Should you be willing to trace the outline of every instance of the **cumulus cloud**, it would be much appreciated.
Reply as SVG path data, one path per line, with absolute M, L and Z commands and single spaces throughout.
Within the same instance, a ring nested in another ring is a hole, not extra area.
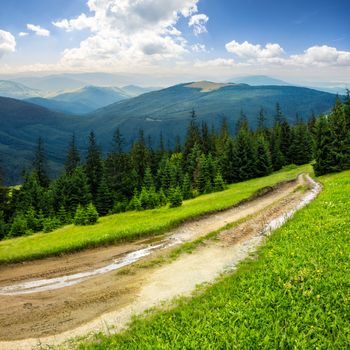
M 188 24 L 190 26 L 188 27 L 193 27 L 193 31 L 196 36 L 207 32 L 206 25 L 207 21 L 208 23 L 209 18 L 207 15 L 203 14 L 198 14 L 191 16 L 191 17 Z
M 215 58 L 217 59 L 206 60 L 202 60 L 204 61 L 199 60 L 195 62 L 194 66 L 198 68 L 211 68 L 215 67 L 220 68 L 231 68 L 237 65 L 233 59 L 219 58 Z
M 42 36 L 46 37 L 50 36 L 50 31 L 46 29 L 39 26 L 40 25 L 27 24 L 27 29 L 32 31 L 33 32 L 38 36 Z
M 92 65 L 96 68 L 97 64 L 102 67 L 106 65 L 120 67 L 141 64 L 147 65 L 165 59 L 177 58 L 187 52 L 190 48 L 186 40 L 176 26 L 181 17 L 191 19 L 198 10 L 197 5 L 200 0 L 88 0 L 87 5 L 91 13 L 87 14 L 83 13 L 72 19 L 63 19 L 53 22 L 53 25 L 66 31 L 88 29 L 91 33 L 89 37 L 81 42 L 78 48 L 64 50 L 61 63 L 70 66 L 82 65 L 87 66 Z
M 52 22 L 53 25 L 57 27 L 65 30 L 69 32 L 75 30 L 82 30 L 88 28 L 92 29 L 95 28 L 95 18 L 93 17 L 87 17 L 84 13 L 74 19 L 68 20 L 69 19 L 64 19 L 60 21 L 56 21 Z
M 4 54 L 14 52 L 16 47 L 16 41 L 14 36 L 9 32 L 2 30 L 0 30 L 0 59 Z
M 196 43 L 191 46 L 191 50 L 194 52 L 198 53 L 203 52 L 208 52 L 207 48 L 206 48 L 205 44 Z
M 27 36 L 29 34 L 26 32 L 20 32 L 18 35 L 21 37 Z
M 322 46 L 314 46 L 309 48 L 305 50 L 303 54 L 290 56 L 288 63 L 295 65 L 308 66 L 350 66 L 350 51 L 339 51 L 334 47 L 324 45 Z
M 234 40 L 225 45 L 227 51 L 237 56 L 243 63 L 247 64 L 274 65 L 308 67 L 313 66 L 320 67 L 341 66 L 350 66 L 350 52 L 337 50 L 336 48 L 325 45 L 321 46 L 313 46 L 307 49 L 301 54 L 286 56 L 284 49 L 278 44 L 269 43 L 264 46 L 252 44 L 246 41 L 241 44 Z
M 242 43 L 238 43 L 237 41 L 233 40 L 225 45 L 227 51 L 234 54 L 238 56 L 241 60 L 250 62 L 259 61 L 266 62 L 270 61 L 275 63 L 279 62 L 284 53 L 284 49 L 280 45 L 276 43 L 267 43 L 264 47 L 259 44 L 252 44 L 246 41 Z

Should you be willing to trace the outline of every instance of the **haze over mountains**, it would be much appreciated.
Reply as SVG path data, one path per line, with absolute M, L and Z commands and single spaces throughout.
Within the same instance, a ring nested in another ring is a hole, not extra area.
M 243 111 L 251 125 L 255 127 L 257 115 L 262 107 L 265 111 L 268 126 L 272 124 L 276 103 L 280 103 L 282 110 L 289 122 L 293 123 L 297 112 L 305 120 L 313 114 L 328 112 L 334 104 L 336 95 L 301 87 L 270 85 L 253 86 L 244 84 L 202 82 L 180 84 L 156 91 L 148 92 L 135 97 L 127 97 L 141 92 L 142 88 L 129 86 L 124 89 L 92 87 L 81 88 L 72 92 L 60 94 L 49 98 L 36 97 L 20 101 L 16 99 L 0 98 L 0 157 L 3 161 L 2 166 L 5 170 L 6 182 L 13 184 L 20 182 L 22 169 L 29 166 L 38 137 L 43 137 L 53 175 L 57 173 L 65 158 L 67 146 L 73 132 L 75 132 L 79 148 L 84 152 L 88 133 L 92 130 L 96 132 L 98 141 L 105 152 L 110 148 L 113 132 L 119 127 L 125 139 L 125 147 L 128 148 L 137 137 L 140 128 L 144 129 L 146 137 L 150 137 L 153 145 L 158 145 L 160 132 L 171 146 L 177 136 L 184 137 L 192 109 L 196 111 L 199 122 L 205 121 L 210 126 L 218 128 L 225 117 L 228 121 L 230 127 L 233 132 L 235 124 Z M 89 114 L 80 115 L 79 110 L 86 112 L 90 107 Z M 24 90 L 23 97 L 33 90 Z M 78 115 L 73 115 L 73 107 Z M 109 105 L 95 110 L 105 104 Z M 56 111 L 63 111 L 67 113 L 60 113 Z M 107 104 L 111 101 L 116 103 Z

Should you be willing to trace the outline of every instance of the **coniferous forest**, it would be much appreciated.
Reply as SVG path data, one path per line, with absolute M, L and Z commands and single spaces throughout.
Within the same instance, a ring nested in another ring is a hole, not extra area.
M 113 146 L 105 158 L 100 150 L 93 130 L 88 136 L 88 149 L 86 157 L 82 158 L 73 135 L 68 148 L 64 170 L 56 180 L 50 180 L 43 141 L 39 138 L 31 169 L 24 174 L 23 185 L 14 187 L 0 187 L 0 239 L 29 234 L 40 231 L 48 232 L 66 224 L 85 225 L 94 224 L 100 216 L 131 210 L 145 210 L 167 205 L 171 208 L 181 206 L 183 200 L 216 191 L 222 191 L 229 184 L 267 175 L 289 164 L 301 165 L 314 161 L 314 172 L 318 175 L 350 169 L 350 101 L 349 94 L 344 104 L 338 97 L 331 113 L 317 117 L 313 116 L 307 121 L 302 120 L 297 114 L 294 125 L 289 125 L 278 103 L 276 109 L 273 128 L 267 128 L 263 109 L 257 117 L 257 129 L 252 131 L 243 112 L 235 126 L 235 134 L 231 134 L 228 120 L 223 120 L 219 131 L 198 120 L 194 110 L 191 114 L 185 142 L 177 141 L 173 149 L 165 148 L 166 141 L 160 134 L 158 147 L 152 149 L 150 140 L 146 139 L 142 129 L 129 152 L 125 151 L 123 136 L 117 128 L 114 135 Z

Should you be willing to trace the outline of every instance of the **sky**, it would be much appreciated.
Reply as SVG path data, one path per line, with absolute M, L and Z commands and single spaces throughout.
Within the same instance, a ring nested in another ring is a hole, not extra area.
M 34 75 L 69 72 L 105 72 L 131 74 L 141 74 L 150 84 L 153 77 L 163 76 L 168 83 L 203 79 L 225 81 L 235 76 L 262 74 L 300 83 L 311 82 L 334 84 L 350 83 L 350 0 L 307 0 L 280 1 L 269 0 L 74 0 L 0 0 L 0 74 L 27 74 Z

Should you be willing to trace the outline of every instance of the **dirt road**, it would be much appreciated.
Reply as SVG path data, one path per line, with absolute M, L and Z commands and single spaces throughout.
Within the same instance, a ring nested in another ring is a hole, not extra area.
M 306 204 L 308 197 L 311 201 L 320 189 L 309 177 L 300 176 L 297 181 L 284 184 L 270 193 L 239 206 L 186 223 L 162 236 L 132 243 L 85 251 L 70 255 L 31 262 L 0 267 L 0 349 L 30 349 L 39 344 L 57 344 L 76 336 L 99 330 L 117 331 L 126 325 L 132 315 L 140 313 L 146 309 L 177 296 L 191 293 L 199 283 L 212 281 L 225 270 L 233 268 L 260 244 L 269 229 L 279 225 L 299 207 Z M 246 217 L 254 213 L 254 217 L 234 228 L 223 231 L 219 236 L 219 240 L 208 240 L 191 254 L 183 254 L 174 261 L 161 266 L 153 264 L 146 268 L 132 262 L 129 267 L 104 271 L 105 267 L 122 260 L 133 252 L 160 246 L 160 248 L 154 249 L 146 256 L 141 257 L 143 264 L 160 256 L 166 256 L 173 247 L 206 235 L 230 223 Z M 77 274 L 85 276 L 72 285 L 60 284 L 52 289 L 47 287 Z M 307 181 L 314 189 L 304 192 L 295 190 Z M 100 269 L 102 273 L 90 274 Z

